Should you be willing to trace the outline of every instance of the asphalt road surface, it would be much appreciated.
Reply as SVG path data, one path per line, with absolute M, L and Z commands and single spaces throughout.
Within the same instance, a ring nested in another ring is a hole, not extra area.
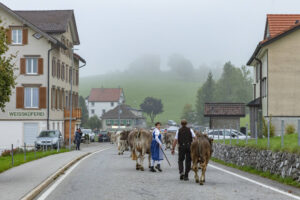
M 44 191 L 38 199 L 57 200 L 115 200 L 121 200 L 125 199 L 136 200 L 175 200 L 179 199 L 190 200 L 200 199 L 211 200 L 260 200 L 281 200 L 298 199 L 287 195 L 291 193 L 295 195 L 299 194 L 299 190 L 294 188 L 285 186 L 256 176 L 246 174 L 237 170 L 228 168 L 212 163 L 208 168 L 206 175 L 206 182 L 204 186 L 195 183 L 194 178 L 194 172 L 190 172 L 190 181 L 180 181 L 177 166 L 177 155 L 172 156 L 168 150 L 167 153 L 172 166 L 170 168 L 164 159 L 162 166 L 163 172 L 152 173 L 148 171 L 148 162 L 146 158 L 144 165 L 146 170 L 144 172 L 135 170 L 135 161 L 131 161 L 129 151 L 122 155 L 118 155 L 116 146 L 111 146 L 112 148 L 96 153 L 83 160 L 71 169 L 55 183 Z M 279 191 L 275 191 L 278 187 Z M 284 191 L 282 195 L 281 191 Z

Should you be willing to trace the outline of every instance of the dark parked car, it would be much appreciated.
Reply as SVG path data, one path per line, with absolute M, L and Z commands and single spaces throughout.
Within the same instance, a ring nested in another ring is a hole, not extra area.
M 107 134 L 109 133 L 106 131 L 101 131 L 98 136 L 98 142 L 109 142 L 110 140 Z

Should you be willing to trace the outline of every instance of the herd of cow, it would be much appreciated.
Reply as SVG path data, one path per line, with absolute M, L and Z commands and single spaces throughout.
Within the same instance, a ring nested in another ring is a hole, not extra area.
M 118 148 L 118 154 L 122 156 L 125 151 L 131 151 L 132 160 L 136 160 L 136 170 L 144 171 L 144 159 L 147 153 L 148 155 L 148 163 L 150 168 L 151 160 L 151 153 L 150 149 L 152 140 L 152 135 L 150 131 L 143 129 L 135 129 L 130 131 L 128 130 L 113 132 L 109 132 L 108 135 L 112 144 L 117 144 Z M 196 140 L 195 138 L 191 145 L 191 150 L 192 168 L 195 173 L 195 181 L 202 185 L 205 181 L 205 174 L 208 163 L 213 151 L 212 150 L 213 139 L 211 139 L 205 134 L 195 132 L 196 134 Z M 165 145 L 166 149 L 170 149 L 174 141 L 176 133 L 172 132 L 168 132 L 163 134 L 163 142 Z M 201 177 L 199 181 L 198 171 L 199 167 L 202 171 Z

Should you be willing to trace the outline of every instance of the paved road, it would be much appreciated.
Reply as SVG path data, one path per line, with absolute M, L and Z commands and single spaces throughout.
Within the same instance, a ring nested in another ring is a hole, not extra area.
M 88 200 L 100 199 L 107 200 L 121 200 L 125 199 L 136 200 L 150 200 L 155 199 L 174 200 L 178 199 L 191 200 L 199 199 L 214 200 L 227 200 L 225 199 L 236 200 L 246 199 L 253 200 L 282 200 L 295 199 L 271 190 L 219 170 L 212 166 L 208 167 L 205 186 L 201 186 L 195 183 L 193 179 L 193 172 L 190 173 L 190 181 L 184 182 L 179 180 L 176 160 L 178 156 L 172 156 L 168 153 L 172 166 L 170 168 L 164 160 L 163 167 L 164 171 L 161 173 L 152 173 L 148 171 L 141 172 L 135 170 L 135 162 L 130 159 L 128 151 L 124 156 L 117 155 L 117 151 L 115 145 L 113 148 L 97 153 L 87 158 L 81 162 L 66 176 L 62 178 L 60 184 L 50 193 L 49 193 L 54 187 L 47 190 L 45 194 L 48 193 L 47 200 L 77 200 L 81 199 Z M 266 184 L 277 187 L 281 187 L 285 190 L 299 190 L 294 188 L 286 187 L 268 180 L 262 179 Z M 250 179 L 257 177 L 250 175 Z M 232 172 L 238 171 L 230 169 Z M 260 181 L 258 177 L 256 180 Z
M 93 143 L 88 145 L 84 144 L 82 146 L 82 151 L 73 151 L 65 153 L 58 154 L 46 157 L 33 161 L 27 163 L 10 169 L 0 174 L 0 200 L 14 200 L 19 199 L 25 195 L 58 170 L 77 157 L 84 154 L 88 152 L 93 152 L 99 149 L 104 148 L 106 144 Z

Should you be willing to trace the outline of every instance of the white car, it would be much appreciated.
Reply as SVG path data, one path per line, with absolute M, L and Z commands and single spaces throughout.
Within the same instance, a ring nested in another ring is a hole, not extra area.
M 237 138 L 242 140 L 246 139 L 246 135 L 236 130 L 232 129 L 225 129 L 225 139 L 237 139 Z M 212 129 L 208 131 L 208 135 L 209 137 L 215 139 L 213 140 L 224 139 L 224 129 Z M 250 139 L 250 136 L 248 136 L 248 139 Z
M 90 141 L 93 142 L 95 141 L 95 133 L 93 133 L 91 129 L 81 129 L 81 130 L 83 134 L 82 133 L 82 138 L 85 138 L 85 135 L 88 134 L 89 138 Z

